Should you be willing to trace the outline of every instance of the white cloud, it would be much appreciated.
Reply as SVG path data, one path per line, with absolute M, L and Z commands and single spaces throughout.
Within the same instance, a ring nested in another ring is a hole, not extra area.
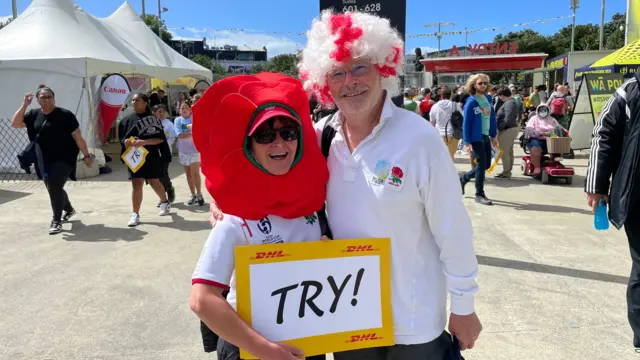
M 214 46 L 232 45 L 236 46 L 240 49 L 247 49 L 247 46 L 252 49 L 261 49 L 266 46 L 269 58 L 281 54 L 294 54 L 298 49 L 302 49 L 305 45 L 302 41 L 307 40 L 302 36 L 298 36 L 299 42 L 283 36 L 272 35 L 264 33 L 223 31 L 209 31 L 193 29 L 187 29 L 183 30 L 172 30 L 175 39 L 194 40 L 201 40 L 206 37 L 208 46 Z

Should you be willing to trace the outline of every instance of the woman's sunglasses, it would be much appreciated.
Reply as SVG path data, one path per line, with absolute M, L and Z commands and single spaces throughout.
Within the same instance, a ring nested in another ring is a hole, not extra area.
M 296 127 L 292 127 L 283 127 L 278 129 L 268 128 L 264 129 L 260 129 L 253 134 L 252 137 L 257 143 L 263 145 L 273 143 L 276 139 L 277 134 L 279 134 L 283 141 L 293 141 L 298 140 L 299 136 L 299 129 Z

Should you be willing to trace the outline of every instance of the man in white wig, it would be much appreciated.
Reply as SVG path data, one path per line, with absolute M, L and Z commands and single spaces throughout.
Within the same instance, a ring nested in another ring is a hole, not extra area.
M 335 360 L 441 360 L 448 359 L 455 340 L 445 330 L 447 319 L 447 293 L 450 299 L 449 332 L 456 337 L 462 350 L 472 348 L 481 331 L 481 324 L 474 310 L 474 296 L 478 289 L 476 281 L 478 266 L 474 250 L 472 224 L 463 203 L 457 172 L 438 131 L 417 114 L 394 106 L 390 98 L 398 93 L 398 74 L 404 66 L 403 42 L 387 20 L 364 13 L 335 14 L 326 10 L 312 25 L 299 67 L 304 86 L 326 107 L 338 106 L 338 112 L 318 122 L 315 127 L 319 140 L 328 150 L 328 163 L 330 174 L 327 196 L 327 215 L 335 239 L 391 237 L 392 254 L 392 300 L 396 346 L 351 351 L 335 354 Z

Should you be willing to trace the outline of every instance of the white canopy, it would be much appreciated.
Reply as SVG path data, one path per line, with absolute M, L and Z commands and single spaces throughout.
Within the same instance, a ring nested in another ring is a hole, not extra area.
M 112 15 L 102 20 L 116 34 L 121 38 L 126 40 L 127 44 L 143 53 L 148 61 L 153 64 L 174 70 L 176 75 L 168 80 L 174 80 L 179 77 L 184 76 L 190 76 L 207 79 L 211 82 L 212 76 L 211 71 L 191 61 L 180 54 L 168 45 L 151 30 L 126 0 Z
M 76 7 L 72 0 L 34 0 L 30 6 L 15 20 L 0 31 L 0 69 L 32 70 L 47 71 L 76 76 L 88 77 L 110 73 L 136 73 L 171 81 L 183 76 L 193 76 L 211 80 L 212 75 L 210 71 L 181 56 L 156 37 L 127 3 L 107 19 L 99 19 Z M 159 52 L 167 53 L 165 57 L 158 56 Z M 163 47 L 154 51 L 148 50 L 159 46 Z

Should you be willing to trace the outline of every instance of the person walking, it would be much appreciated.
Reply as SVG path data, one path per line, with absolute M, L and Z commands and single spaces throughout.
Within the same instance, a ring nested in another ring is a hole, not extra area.
M 62 230 L 62 223 L 69 221 L 76 212 L 69 199 L 64 187 L 68 179 L 75 180 L 75 172 L 77 164 L 78 152 L 82 150 L 84 164 L 88 167 L 92 167 L 93 159 L 82 136 L 76 116 L 69 110 L 56 106 L 54 90 L 45 85 L 40 85 L 35 94 L 29 93 L 25 95 L 23 103 L 13 116 L 11 124 L 13 128 L 27 128 L 28 137 L 33 143 L 33 150 L 36 156 L 36 171 L 43 179 L 49 195 L 53 216 L 49 229 L 49 234 L 59 234 Z M 39 109 L 26 110 L 32 102 L 34 97 L 38 99 Z
M 470 180 L 475 178 L 475 201 L 484 205 L 492 205 L 492 201 L 487 198 L 484 191 L 485 171 L 489 169 L 492 156 L 492 144 L 497 146 L 497 127 L 494 109 L 491 105 L 493 100 L 486 94 L 486 90 L 489 84 L 489 77 L 484 74 L 476 74 L 469 77 L 467 84 L 467 92 L 471 95 L 467 100 L 464 107 L 463 139 L 468 151 L 475 155 L 476 165 L 472 170 L 462 175 L 460 179 L 463 195 L 465 192 L 465 186 Z
M 555 118 L 562 127 L 568 130 L 569 128 L 569 119 L 568 115 L 569 105 L 567 98 L 566 90 L 564 85 L 556 85 L 556 91 L 551 94 L 546 103 L 549 107 L 551 112 L 551 116 Z
M 133 211 L 128 222 L 128 227 L 136 227 L 140 221 L 139 213 L 143 198 L 143 188 L 146 180 L 160 199 L 160 216 L 165 216 L 169 214 L 171 209 L 171 204 L 168 200 L 164 187 L 159 179 L 163 177 L 165 157 L 170 156 L 162 123 L 150 112 L 148 95 L 141 93 L 133 95 L 132 102 L 134 113 L 127 116 L 119 123 L 119 131 L 121 146 L 121 155 L 131 147 L 144 147 L 148 152 L 143 165 L 135 172 L 128 170 L 132 186 L 132 207 Z
M 498 145 L 503 152 L 502 159 L 502 163 L 503 171 L 494 177 L 497 179 L 510 179 L 512 175 L 512 170 L 514 162 L 514 142 L 518 135 L 519 131 L 519 120 L 520 112 L 519 107 L 515 100 L 512 96 L 512 92 L 508 89 L 501 89 L 498 94 L 503 104 L 496 114 L 496 118 L 498 133 Z
M 458 104 L 448 99 L 452 98 L 452 91 L 447 87 L 443 92 L 443 96 L 445 99 L 440 101 L 433 106 L 429 115 L 431 124 L 439 131 L 441 136 L 447 147 L 451 159 L 454 160 L 458 145 L 459 139 L 454 137 L 454 127 L 451 121 L 454 113 L 462 110 L 461 109 Z M 460 113 L 460 118 L 462 117 Z
M 588 206 L 595 210 L 602 199 L 609 205 L 609 220 L 618 230 L 624 226 L 628 241 L 632 264 L 626 295 L 628 320 L 633 332 L 633 346 L 640 350 L 640 221 L 640 170 L 640 100 L 640 74 L 636 74 L 633 78 L 625 82 L 606 103 L 594 127 L 585 186 L 585 190 Z
M 165 118 L 167 114 L 165 106 L 161 103 L 153 107 L 153 113 L 156 118 L 161 121 L 167 141 L 167 145 L 169 149 L 171 156 L 164 158 L 164 169 L 163 174 L 160 180 L 166 192 L 168 200 L 172 204 L 175 200 L 175 189 L 172 183 L 169 173 L 169 169 L 172 158 L 172 147 L 176 137 L 174 126 L 170 119 Z M 160 207 L 162 203 L 158 203 L 158 207 Z
M 178 142 L 177 146 L 179 154 L 179 162 L 183 165 L 191 195 L 187 204 L 191 206 L 197 204 L 201 206 L 204 205 L 204 199 L 201 190 L 200 159 L 200 154 L 194 144 L 192 136 L 192 117 L 191 106 L 187 101 L 180 104 L 179 109 L 181 116 L 175 119 L 175 132 L 178 138 Z

